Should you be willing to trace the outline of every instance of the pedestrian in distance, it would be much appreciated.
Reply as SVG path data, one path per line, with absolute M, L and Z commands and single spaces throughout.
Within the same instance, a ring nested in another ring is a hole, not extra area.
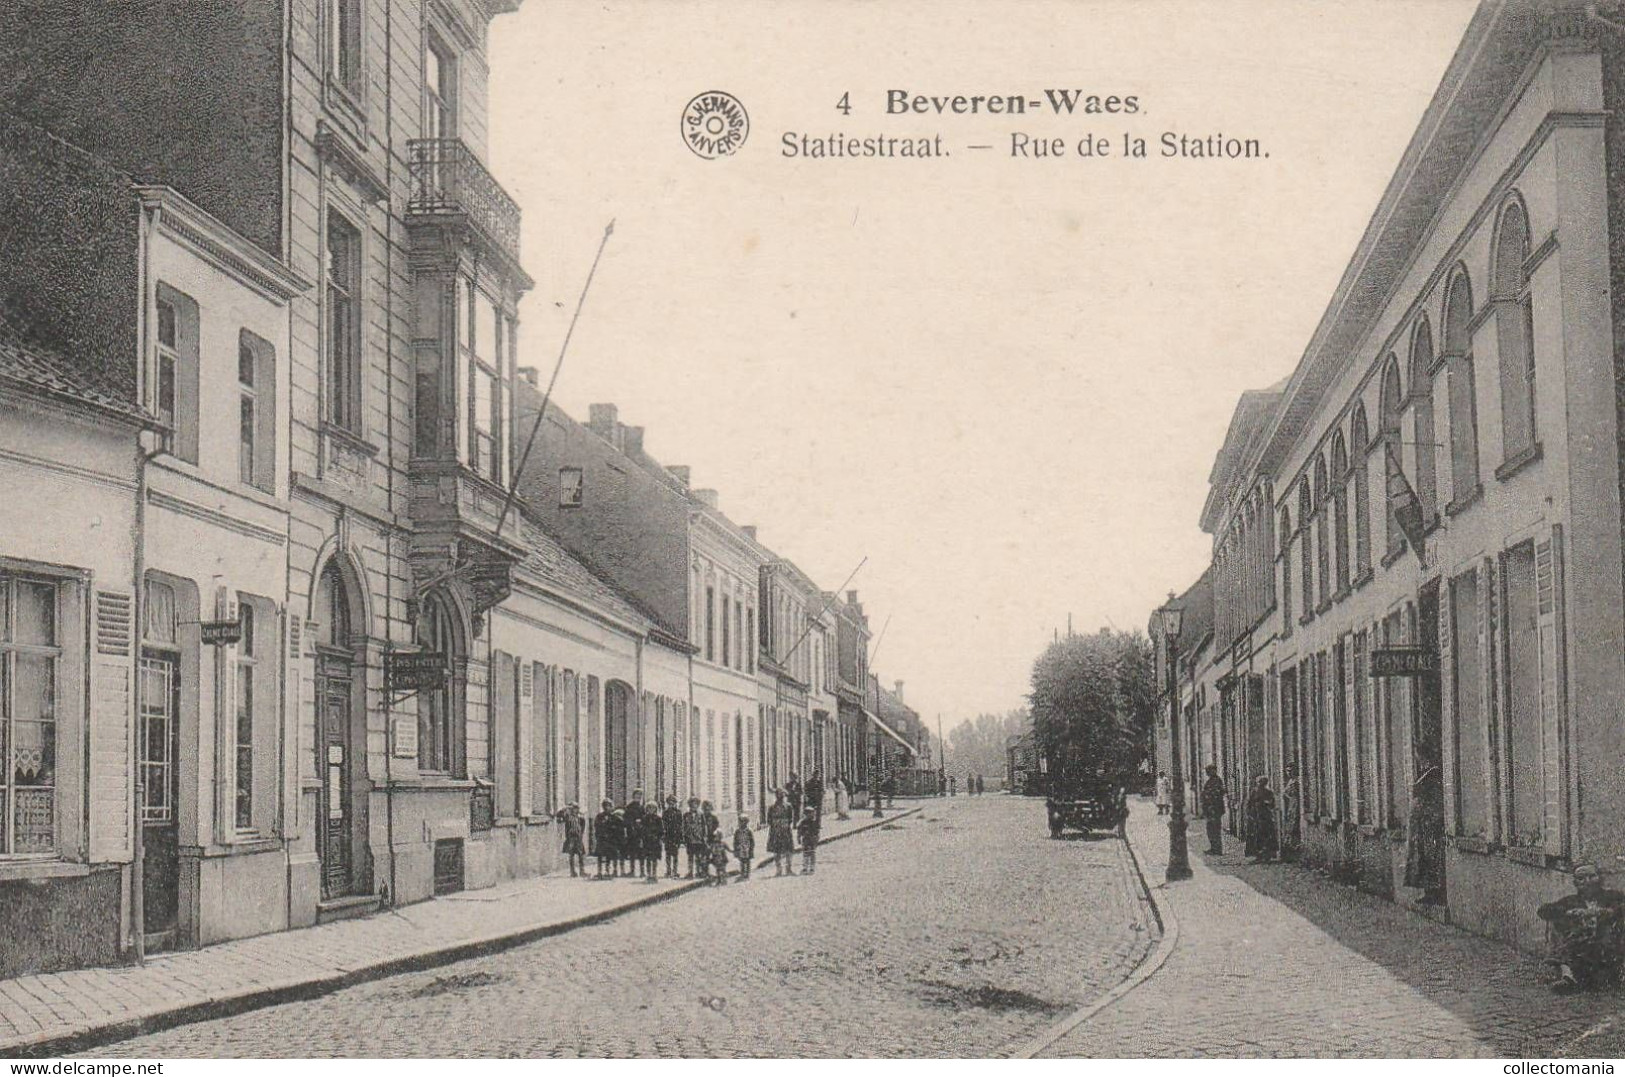
M 850 795 L 845 782 L 837 777 L 832 782 L 834 805 L 838 820 L 849 820 Z
M 811 806 L 807 805 L 797 829 L 802 851 L 802 865 L 801 874 L 808 875 L 814 873 L 820 828 L 819 821 Z
M 750 881 L 754 855 L 754 834 L 747 814 L 741 813 L 738 817 L 738 823 L 733 836 L 733 853 L 739 864 L 739 882 Z
M 652 805 L 645 810 L 643 817 L 641 841 L 642 865 L 645 877 L 651 883 L 658 881 L 661 858 L 664 823 L 662 816 Z
M 1301 792 L 1295 766 L 1289 763 L 1285 768 L 1285 778 L 1281 798 L 1280 856 L 1284 862 L 1297 860 L 1301 839 Z
M 812 807 L 818 817 L 822 818 L 825 787 L 819 770 L 815 768 L 805 787 L 805 799 L 806 805 Z
M 629 876 L 641 873 L 644 805 L 642 789 L 636 789 L 623 809 L 627 838 L 623 845 L 622 854 L 622 874 Z
M 705 877 L 707 873 L 707 865 L 705 815 L 701 812 L 701 803 L 698 797 L 690 797 L 688 810 L 683 817 L 683 830 L 688 862 L 688 878 Z
M 720 830 L 720 821 L 715 812 L 711 801 L 705 799 L 702 803 L 702 812 L 704 819 L 705 830 L 707 834 Z
M 888 773 L 882 783 L 882 790 L 884 794 L 886 806 L 888 809 L 893 807 L 893 802 L 896 789 L 896 780 L 894 774 Z
M 1202 812 L 1205 820 L 1210 854 L 1221 855 L 1223 851 L 1221 821 L 1226 811 L 1226 789 L 1218 774 L 1216 765 L 1208 764 L 1205 769 L 1207 777 L 1202 786 L 1201 795 Z
M 793 819 L 799 819 L 803 800 L 803 789 L 796 773 L 792 770 L 788 775 L 784 788 Z
M 1169 814 L 1171 801 L 1171 784 L 1167 773 L 1157 775 L 1155 786 L 1155 802 L 1158 815 Z
M 666 805 L 663 816 L 663 838 L 666 866 L 666 878 L 675 878 L 679 876 L 679 853 L 684 844 L 684 816 L 675 794 L 669 794 L 666 799 Z
M 1267 776 L 1259 775 L 1255 780 L 1253 788 L 1248 795 L 1245 807 L 1247 823 L 1245 853 L 1252 860 L 1259 863 L 1266 863 L 1273 859 L 1277 850 L 1276 815 L 1276 796 L 1269 786 Z
M 605 798 L 601 803 L 601 810 L 594 818 L 590 834 L 591 852 L 596 862 L 596 874 L 598 878 L 608 877 L 609 873 L 608 853 L 609 847 L 606 841 L 606 835 L 613 810 L 613 802 Z
M 792 818 L 784 790 L 780 788 L 774 790 L 775 802 L 768 810 L 769 837 L 767 850 L 775 859 L 775 877 L 781 877 L 792 872 L 791 858 L 794 848 L 792 828 Z
M 716 886 L 723 886 L 726 881 L 729 852 L 720 827 L 712 831 L 708 844 L 709 859 L 711 870 L 712 884 Z
M 985 780 L 983 775 L 979 773 L 976 777 L 976 791 L 978 796 L 985 795 Z
M 585 864 L 586 852 L 584 842 L 586 822 L 577 803 L 572 802 L 557 815 L 562 827 L 563 833 L 562 852 L 567 856 L 571 876 L 584 878 L 588 875 Z
M 948 794 L 951 798 L 957 796 L 957 775 L 950 775 L 948 779 Z

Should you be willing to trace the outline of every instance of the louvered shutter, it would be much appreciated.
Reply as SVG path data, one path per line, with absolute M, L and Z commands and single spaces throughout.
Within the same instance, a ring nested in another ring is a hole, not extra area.
M 132 855 L 130 725 L 132 671 L 131 650 L 134 629 L 132 595 L 124 592 L 97 591 L 95 598 L 95 650 L 91 662 L 91 704 L 88 727 L 89 775 L 89 832 L 86 851 L 91 862 L 128 861 Z
M 1542 731 L 1543 851 L 1556 857 L 1568 854 L 1569 845 L 1567 802 L 1568 788 L 1566 677 L 1564 642 L 1562 527 L 1554 524 L 1550 541 L 1536 543 L 1535 564 L 1538 622 L 1541 727 Z
M 1484 557 L 1478 566 L 1478 644 L 1480 664 L 1479 690 L 1482 714 L 1482 729 L 1474 732 L 1480 738 L 1484 752 L 1481 778 L 1485 795 L 1486 838 L 1497 844 L 1501 838 L 1500 783 L 1498 779 L 1498 763 L 1501 753 L 1495 731 L 1499 728 L 1496 685 L 1497 680 L 1496 641 L 1498 637 L 1498 597 L 1499 579 L 1498 564 L 1494 558 Z
M 1447 834 L 1460 834 L 1460 814 L 1456 788 L 1456 744 L 1458 719 L 1456 701 L 1454 618 L 1453 612 L 1455 585 L 1449 581 L 1441 585 L 1438 613 L 1439 656 L 1442 734 L 1440 748 L 1440 761 Z

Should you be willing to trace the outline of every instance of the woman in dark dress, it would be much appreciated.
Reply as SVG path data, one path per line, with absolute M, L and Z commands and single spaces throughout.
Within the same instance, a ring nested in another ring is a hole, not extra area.
M 1257 862 L 1267 862 L 1274 857 L 1277 846 L 1276 796 L 1269 786 L 1267 777 L 1260 775 L 1256 779 L 1245 805 L 1247 824 L 1245 855 Z
M 769 835 L 767 850 L 774 857 L 776 877 L 794 873 L 791 869 L 791 858 L 794 848 L 794 840 L 792 828 L 793 818 L 783 788 L 774 789 L 775 802 L 768 810 Z

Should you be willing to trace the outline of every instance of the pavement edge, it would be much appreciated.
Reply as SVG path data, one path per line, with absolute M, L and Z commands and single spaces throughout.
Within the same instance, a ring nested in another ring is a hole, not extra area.
M 1119 833 L 1127 851 L 1142 895 L 1149 906 L 1160 929 L 1160 937 L 1154 947 L 1127 978 L 1099 999 L 1057 1022 L 1026 1043 L 1012 1057 L 1026 1059 L 1034 1058 L 1102 1011 L 1114 1004 L 1143 984 L 1159 971 L 1178 944 L 1180 933 L 1180 922 L 1171 910 L 1164 910 L 1158 902 L 1124 829 Z
M 13 1060 L 55 1058 L 205 1020 L 215 1020 L 281 1004 L 309 1000 L 366 983 L 410 972 L 422 971 L 496 953 L 595 924 L 672 899 L 709 884 L 696 880 L 576 917 L 467 940 L 326 975 L 275 984 L 257 985 L 243 991 L 196 1002 L 182 1003 L 164 1010 L 67 1033 L 47 1033 L 37 1038 L 0 1046 L 0 1059 Z M 823 846 L 866 832 L 924 811 L 924 804 L 873 820 L 819 842 Z M 771 856 L 761 863 L 771 864 Z

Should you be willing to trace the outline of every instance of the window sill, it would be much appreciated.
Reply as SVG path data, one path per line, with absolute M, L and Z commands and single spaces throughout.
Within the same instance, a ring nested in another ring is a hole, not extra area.
M 459 792 L 473 790 L 479 783 L 472 779 L 453 778 L 446 775 L 425 774 L 417 778 L 397 778 L 387 784 L 392 788 L 404 791 L 418 791 L 427 792 L 454 791 Z
M 366 440 L 359 434 L 331 421 L 324 420 L 321 425 L 321 431 L 324 438 L 333 440 L 356 452 L 375 458 L 381 451 L 378 446 Z
M 1446 840 L 1449 845 L 1463 852 L 1481 855 L 1490 855 L 1498 849 L 1492 842 L 1485 838 L 1476 836 L 1456 835 L 1447 835 Z
M 0 881 L 83 877 L 91 872 L 90 865 L 60 860 L 49 856 L 34 857 L 0 858 Z
M 1542 443 L 1537 441 L 1506 459 L 1495 471 L 1495 478 L 1499 481 L 1505 482 L 1542 459 L 1543 451 Z
M 261 487 L 236 480 L 219 480 L 206 475 L 198 465 L 171 454 L 164 454 L 154 459 L 153 465 L 194 481 L 213 490 L 232 495 L 279 512 L 287 511 L 288 501 Z
M 1445 508 L 1445 515 L 1453 517 L 1465 511 L 1478 501 L 1482 495 L 1482 487 L 1481 483 L 1475 483 L 1470 489 L 1466 491 L 1464 496 L 1455 499 Z

